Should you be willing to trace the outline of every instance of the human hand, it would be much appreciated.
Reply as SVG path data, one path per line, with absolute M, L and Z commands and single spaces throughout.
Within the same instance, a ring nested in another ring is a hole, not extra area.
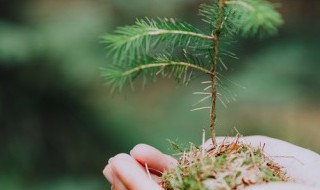
M 246 137 L 240 138 L 240 141 L 247 144 L 250 144 L 255 147 L 258 147 L 265 144 L 264 150 L 265 154 L 273 159 L 278 164 L 283 167 L 289 177 L 295 181 L 294 183 L 271 183 L 263 185 L 252 186 L 246 189 L 249 190 L 315 190 L 320 189 L 320 155 L 314 152 L 292 144 L 284 141 L 268 137 L 262 136 L 250 136 Z M 222 137 L 218 137 L 217 140 L 218 145 L 226 138 Z M 212 141 L 208 140 L 204 146 L 208 147 L 212 146 Z M 232 142 L 232 137 L 228 139 Z
M 112 185 L 112 189 L 117 190 L 159 190 L 163 189 L 157 184 L 160 182 L 161 171 L 162 172 L 169 169 L 177 164 L 177 160 L 169 156 L 162 153 L 158 150 L 148 145 L 142 144 L 138 144 L 130 151 L 130 155 L 122 153 L 115 156 L 108 161 L 108 165 L 104 168 L 103 173 L 106 178 Z M 147 167 L 149 171 L 147 173 Z
M 171 157 L 162 153 L 154 148 L 147 145 L 138 145 L 130 151 L 130 155 L 126 154 L 120 154 L 112 158 L 109 163 L 105 168 L 103 172 L 108 181 L 113 185 L 113 189 L 118 190 L 159 190 L 162 188 L 156 183 L 159 182 L 161 172 L 170 168 L 176 165 L 177 161 Z M 254 146 L 259 146 L 262 144 L 266 144 L 264 149 L 266 154 L 274 159 L 278 163 L 286 169 L 288 175 L 294 179 L 296 183 L 274 183 L 263 185 L 249 187 L 248 190 L 302 190 L 315 190 L 320 188 L 320 156 L 312 151 L 299 147 L 283 141 L 261 136 L 252 136 L 239 139 Z M 223 137 L 217 137 L 217 143 L 222 142 Z M 210 147 L 211 139 L 203 146 Z M 146 165 L 150 171 L 150 175 L 147 174 Z

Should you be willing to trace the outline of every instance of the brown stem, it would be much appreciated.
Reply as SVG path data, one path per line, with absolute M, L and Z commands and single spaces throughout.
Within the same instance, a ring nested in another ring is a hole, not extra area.
M 215 147 L 216 145 L 216 133 L 215 128 L 216 112 L 216 99 L 217 91 L 216 86 L 217 88 L 216 82 L 217 82 L 216 78 L 216 74 L 214 70 L 214 74 L 211 76 L 212 84 L 212 101 L 210 117 L 210 126 L 212 142 Z
M 224 4 L 224 0 L 220 0 L 219 3 L 219 11 L 218 20 L 215 33 L 215 38 L 214 36 L 213 43 L 214 47 L 213 48 L 214 54 L 213 59 L 213 63 L 211 71 L 212 75 L 211 74 L 212 86 L 212 101 L 210 117 L 210 124 L 211 134 L 213 146 L 216 146 L 216 133 L 215 129 L 216 113 L 216 108 L 217 88 L 217 74 L 216 69 L 218 58 L 218 52 L 219 42 L 222 24 L 223 8 Z

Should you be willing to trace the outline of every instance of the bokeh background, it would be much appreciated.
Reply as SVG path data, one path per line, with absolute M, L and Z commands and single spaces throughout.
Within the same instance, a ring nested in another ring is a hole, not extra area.
M 109 189 L 109 185 L 104 179 L 101 172 L 109 157 L 119 152 L 128 152 L 136 143 L 148 143 L 166 152 L 168 145 L 165 139 L 178 139 L 182 143 L 194 142 L 198 144 L 201 140 L 201 129 L 208 126 L 208 111 L 189 112 L 192 106 L 199 98 L 191 94 L 202 88 L 200 83 L 203 79 L 199 78 L 186 87 L 178 86 L 174 80 L 162 79 L 143 90 L 127 91 L 125 95 L 116 94 L 112 97 L 100 74 L 99 68 L 109 63 L 104 46 L 100 41 L 100 36 L 115 29 L 116 26 L 132 24 L 137 16 L 179 17 L 201 27 L 196 11 L 201 0 L 12 0 L 2 0 L 0 8 L 0 190 L 62 190 Z M 228 48 L 241 58 L 226 62 L 230 69 L 224 74 L 231 80 L 246 88 L 230 85 L 227 89 L 237 94 L 237 101 L 230 104 L 227 109 L 220 105 L 218 109 L 218 135 L 235 135 L 234 127 L 244 135 L 265 135 L 285 140 L 316 151 L 320 152 L 320 15 L 320 3 L 316 0 L 277 0 L 283 5 L 280 9 L 286 22 L 281 28 L 278 36 L 263 40 L 247 39 L 239 39 Z

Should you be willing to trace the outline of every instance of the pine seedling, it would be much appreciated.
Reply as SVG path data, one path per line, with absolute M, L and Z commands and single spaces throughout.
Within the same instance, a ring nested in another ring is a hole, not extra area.
M 280 14 L 276 10 L 277 5 L 264 0 L 213 0 L 208 4 L 201 4 L 199 10 L 199 14 L 207 27 L 206 32 L 179 19 L 171 18 L 151 18 L 137 19 L 134 25 L 121 27 L 117 28 L 114 34 L 108 34 L 103 37 L 103 42 L 107 43 L 107 49 L 108 53 L 112 58 L 113 63 L 104 69 L 102 73 L 108 84 L 112 86 L 112 91 L 118 90 L 122 90 L 126 84 L 133 85 L 134 80 L 141 75 L 143 81 L 143 85 L 150 81 L 154 81 L 158 76 L 167 77 L 173 77 L 183 84 L 187 84 L 196 74 L 204 74 L 208 75 L 210 86 L 206 89 L 211 91 L 200 102 L 211 97 L 210 114 L 210 127 L 213 144 L 216 145 L 216 134 L 215 130 L 216 110 L 216 102 L 219 97 L 217 90 L 220 78 L 216 68 L 220 64 L 225 67 L 223 60 L 227 57 L 235 57 L 234 54 L 221 48 L 221 45 L 226 44 L 234 38 L 238 36 L 247 37 L 266 37 L 277 33 L 277 28 L 283 21 Z

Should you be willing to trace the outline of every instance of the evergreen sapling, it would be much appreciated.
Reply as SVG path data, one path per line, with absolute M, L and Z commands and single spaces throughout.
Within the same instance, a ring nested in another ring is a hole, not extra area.
M 215 123 L 216 117 L 216 103 L 218 99 L 224 104 L 217 90 L 222 76 L 217 70 L 218 66 L 226 67 L 223 60 L 228 57 L 234 58 L 235 54 L 222 48 L 237 36 L 250 37 L 264 37 L 276 34 L 278 28 L 283 22 L 281 16 L 276 10 L 277 5 L 264 0 L 213 0 L 208 4 L 200 4 L 199 13 L 208 28 L 204 31 L 179 19 L 171 18 L 151 18 L 137 19 L 134 25 L 117 28 L 114 34 L 103 35 L 103 40 L 107 45 L 108 54 L 112 57 L 113 63 L 108 65 L 101 73 L 113 90 L 121 90 L 128 84 L 132 86 L 135 79 L 141 76 L 143 85 L 150 81 L 154 81 L 158 77 L 174 77 L 180 84 L 186 84 L 197 75 L 204 74 L 209 78 L 208 86 L 205 91 L 197 93 L 206 96 L 198 102 L 198 104 L 211 98 L 211 106 L 193 109 L 195 110 L 210 108 L 210 126 L 212 142 L 212 147 L 204 152 L 204 148 L 191 147 L 188 153 L 184 151 L 178 167 L 173 171 L 169 171 L 163 175 L 163 181 L 162 186 L 166 189 L 214 189 L 218 187 L 222 189 L 240 189 L 248 185 L 282 180 L 286 180 L 280 168 L 263 154 L 262 148 L 256 148 L 239 144 L 237 139 L 229 143 L 218 145 L 216 141 Z M 229 159 L 231 154 L 238 156 L 247 167 L 247 172 L 234 171 L 233 175 L 225 175 L 222 168 L 228 166 L 235 169 L 234 160 Z M 257 168 L 262 175 L 253 179 L 246 179 L 251 175 L 250 166 Z M 217 180 L 220 175 L 224 176 L 221 181 Z M 209 179 L 217 179 L 213 182 L 208 182 Z M 217 173 L 213 177 L 212 173 Z

